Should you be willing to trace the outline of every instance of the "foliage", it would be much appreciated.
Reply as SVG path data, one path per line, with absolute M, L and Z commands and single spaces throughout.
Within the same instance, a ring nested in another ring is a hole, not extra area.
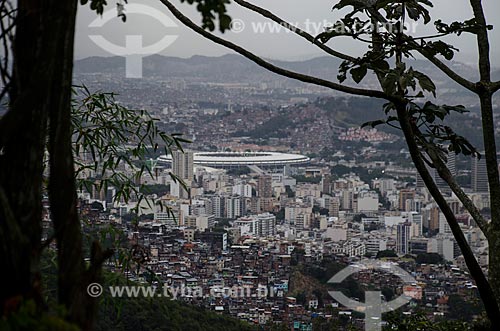
M 216 21 L 219 21 L 219 30 L 223 32 L 229 29 L 231 25 L 231 17 L 227 14 L 226 5 L 229 4 L 229 0 L 181 0 L 181 2 L 186 2 L 190 4 L 197 4 L 197 9 L 202 15 L 202 27 L 211 31 L 214 31 L 216 27 Z M 106 6 L 108 5 L 107 0 L 90 0 L 90 8 L 91 10 L 95 11 L 98 15 L 102 15 Z M 123 22 L 126 22 L 126 13 L 125 15 L 127 0 L 120 0 L 116 3 L 117 7 L 117 16 L 121 18 Z M 89 1 L 89 0 L 80 0 L 81 5 L 86 5 Z
M 249 168 L 247 167 L 237 167 L 235 168 L 231 168 L 227 170 L 227 173 L 230 175 L 237 176 L 246 175 L 250 173 L 251 172 Z
M 381 169 L 370 169 L 363 167 L 349 167 L 342 165 L 337 165 L 331 168 L 331 174 L 340 177 L 352 173 L 357 175 L 363 181 L 369 184 L 372 180 L 385 177 L 389 177 L 384 173 L 383 173 Z
M 105 298 L 100 307 L 98 322 L 96 326 L 96 331 L 103 330 L 131 331 L 134 330 L 155 330 L 204 331 L 227 330 L 225 331 L 240 330 L 244 331 L 256 330 L 252 326 L 236 319 L 206 311 L 201 308 L 184 304 L 167 298 L 123 298 L 119 299 L 109 298 L 108 302 Z
M 272 321 L 268 321 L 264 327 L 264 330 L 269 331 L 288 331 L 291 329 L 284 323 L 275 323 Z
M 285 210 L 286 209 L 282 208 L 277 212 L 273 214 L 275 215 L 277 220 L 280 221 L 286 220 L 285 219 Z
M 145 110 L 130 110 L 116 102 L 114 93 L 97 92 L 93 93 L 86 87 L 76 87 L 72 111 L 72 120 L 74 141 L 73 150 L 75 157 L 77 183 L 80 190 L 85 189 L 89 192 L 107 190 L 110 186 L 116 189 L 114 200 L 127 202 L 135 196 L 139 205 L 148 189 L 146 184 L 136 185 L 144 174 L 154 178 L 152 170 L 146 161 L 150 148 L 154 152 L 162 148 L 165 154 L 170 154 L 174 148 L 182 150 L 181 143 L 190 142 L 176 133 L 169 135 L 157 128 L 158 119 L 154 118 Z M 181 180 L 170 174 L 173 180 Z
M 322 208 L 318 206 L 314 206 L 312 210 L 314 214 L 315 213 L 319 213 L 321 215 L 329 216 L 329 209 L 325 208 Z
M 76 331 L 80 330 L 77 326 L 64 320 L 64 315 L 63 311 L 50 313 L 42 312 L 38 311 L 35 303 L 32 299 L 21 303 L 17 311 L 8 315 L 8 317 L 0 319 L 0 330 L 7 331 L 22 331 L 26 330 L 35 331 Z
M 239 53 L 272 72 L 304 82 L 351 94 L 385 99 L 389 102 L 383 106 L 387 118 L 367 124 L 373 126 L 385 123 L 396 129 L 402 129 L 408 146 L 411 158 L 425 182 L 430 193 L 444 214 L 480 291 L 489 318 L 494 328 L 498 330 L 500 323 L 498 301 L 500 293 L 500 269 L 497 255 L 490 254 L 489 282 L 474 256 L 447 201 L 433 180 L 426 166 L 435 168 L 464 205 L 489 240 L 490 250 L 499 251 L 498 224 L 500 220 L 500 186 L 493 111 L 492 95 L 500 89 L 500 82 L 491 82 L 490 46 L 487 33 L 492 27 L 487 25 L 482 0 L 470 0 L 474 19 L 449 24 L 439 21 L 433 22 L 437 31 L 434 35 L 414 36 L 412 31 L 405 31 L 405 23 L 412 21 L 428 25 L 432 20 L 429 9 L 434 5 L 430 0 L 340 0 L 332 8 L 344 16 L 332 24 L 322 33 L 315 37 L 287 22 L 266 10 L 242 0 L 234 0 L 238 4 L 282 25 L 329 54 L 344 60 L 339 67 L 338 83 L 328 80 L 287 70 L 279 67 L 235 44 L 204 31 L 175 9 L 167 0 L 162 0 L 168 3 L 172 13 L 187 26 L 207 38 Z M 453 112 L 463 113 L 466 109 L 461 106 L 436 105 L 431 102 L 419 102 L 415 100 L 437 96 L 436 85 L 426 74 L 406 64 L 408 59 L 414 59 L 416 55 L 424 57 L 457 83 L 474 93 L 480 98 L 484 140 L 492 209 L 492 220 L 491 225 L 481 216 L 471 200 L 457 184 L 446 165 L 447 154 L 451 152 L 480 157 L 475 147 L 445 123 L 445 119 Z M 448 61 L 453 59 L 456 49 L 442 41 L 447 36 L 468 33 L 475 35 L 478 46 L 480 81 L 476 83 L 461 76 L 450 66 L 442 61 L 441 57 Z M 346 37 L 366 44 L 367 52 L 358 58 L 335 50 L 325 44 L 338 37 Z M 368 73 L 379 81 L 379 89 L 352 87 L 343 84 L 349 74 L 356 83 L 361 83 Z
M 441 55 L 448 60 L 452 60 L 456 49 L 440 40 L 436 41 L 431 40 L 439 37 L 466 32 L 476 34 L 480 26 L 474 19 L 463 22 L 456 22 L 448 25 L 439 20 L 434 23 L 439 35 L 414 38 L 406 34 L 403 27 L 406 18 L 415 21 L 423 20 L 424 24 L 428 24 L 431 20 L 428 7 L 432 7 L 432 2 L 425 0 L 406 1 L 402 3 L 398 1 L 378 1 L 368 4 L 354 0 L 343 0 L 333 7 L 334 10 L 341 10 L 347 7 L 354 8 L 329 29 L 317 37 L 324 43 L 335 37 L 347 35 L 355 39 L 361 40 L 373 38 L 371 29 L 362 28 L 366 23 L 373 22 L 384 25 L 384 29 L 378 33 L 378 39 L 372 41 L 381 45 L 364 54 L 364 56 L 355 60 L 345 60 L 340 66 L 339 82 L 344 81 L 349 72 L 356 83 L 360 83 L 365 77 L 369 69 L 376 74 L 385 93 L 389 95 L 402 95 L 407 103 L 411 118 L 415 125 L 416 131 L 420 132 L 421 127 L 425 131 L 418 135 L 417 141 L 424 150 L 438 153 L 441 159 L 445 160 L 447 151 L 440 146 L 449 145 L 449 151 L 466 155 L 479 155 L 474 147 L 462 136 L 456 134 L 452 128 L 436 121 L 436 119 L 443 121 L 453 111 L 462 113 L 467 110 L 462 106 L 436 105 L 429 101 L 422 104 L 413 100 L 423 98 L 429 93 L 436 97 L 436 86 L 426 74 L 408 66 L 403 62 L 403 58 L 414 58 L 413 53 L 422 53 L 430 56 Z M 374 127 L 381 124 L 387 124 L 398 129 L 399 117 L 389 114 L 396 109 L 396 105 L 391 101 L 384 105 L 384 110 L 388 118 L 381 120 L 371 121 L 364 124 Z M 397 63 L 392 69 L 387 60 L 396 56 Z M 361 20 L 357 14 L 365 14 L 370 20 Z M 385 17 L 380 12 L 381 10 L 385 11 Z M 341 32 L 336 31 L 342 26 Z
M 181 331 L 186 330 L 225 330 L 229 331 L 236 330 L 250 331 L 255 329 L 250 325 L 237 319 L 222 315 L 176 301 L 168 297 L 159 297 L 113 298 L 106 289 L 100 299 L 98 317 L 95 330 L 155 330 L 164 329 Z M 10 328 L 4 328 L 5 323 L 0 318 L 0 330 L 13 331 L 23 330 L 44 331 L 69 331 L 79 329 L 67 323 L 58 316 L 64 316 L 63 311 L 36 316 L 33 302 L 27 302 L 19 312 L 11 316 L 8 322 Z M 55 259 L 56 252 L 48 248 L 42 257 L 42 263 L 46 300 L 50 302 L 55 302 L 57 283 L 57 263 Z M 125 279 L 121 274 L 104 271 L 102 285 L 105 289 L 111 286 L 138 285 Z
M 288 116 L 284 115 L 278 115 L 267 120 L 261 125 L 250 131 L 239 131 L 234 133 L 235 136 L 247 136 L 255 138 L 272 138 L 276 137 L 279 138 L 288 137 L 290 134 L 289 128 L 294 128 L 295 124 Z
M 139 192 L 143 194 L 155 194 L 159 196 L 162 196 L 170 192 L 170 188 L 169 185 L 158 184 L 155 184 L 151 185 L 146 185 L 140 188 Z
M 297 304 L 302 305 L 306 305 L 307 297 L 306 298 L 306 294 L 303 290 L 296 295 L 296 298 Z
M 248 324 L 233 318 L 211 312 L 198 307 L 184 304 L 167 297 L 161 297 L 147 298 L 143 297 L 131 298 L 113 298 L 105 291 L 101 299 L 98 323 L 95 330 L 149 330 L 163 329 L 184 331 L 182 330 L 243 330 L 243 331 L 255 329 Z M 105 282 L 104 286 L 117 285 L 135 285 L 131 283 L 125 281 L 122 276 L 107 273 L 105 276 Z
M 335 275 L 339 272 L 346 267 L 346 265 L 335 261 L 330 261 L 324 258 L 319 265 L 315 264 L 302 264 L 302 272 L 307 276 L 313 277 L 322 283 L 334 287 L 336 291 L 340 291 L 349 297 L 353 298 L 357 298 L 360 300 L 364 300 L 364 291 L 360 286 L 359 282 L 352 277 L 347 277 L 342 283 L 338 284 L 329 284 L 328 281 Z
M 395 294 L 393 289 L 389 287 L 383 287 L 381 290 L 381 292 L 387 302 L 391 301 Z
M 440 255 L 436 253 L 420 253 L 422 254 L 418 254 L 416 259 L 416 263 L 421 264 L 440 264 L 444 262 L 444 260 L 441 255 Z
M 296 194 L 295 193 L 289 185 L 285 185 L 285 190 L 288 198 L 294 198 Z
M 384 315 L 384 319 L 388 324 L 382 329 L 385 331 L 395 330 L 400 331 L 458 331 L 477 330 L 473 326 L 465 322 L 457 321 L 450 321 L 446 320 L 442 321 L 435 321 L 431 320 L 424 315 L 420 313 L 413 314 L 409 316 L 402 316 L 396 312 L 392 312 Z
M 296 266 L 300 264 L 300 263 L 304 261 L 305 252 L 303 249 L 296 247 L 295 247 L 291 254 L 291 263 L 290 261 L 291 266 Z
M 367 215 L 363 213 L 358 214 L 354 215 L 353 220 L 354 222 L 361 223 L 363 218 L 367 218 Z
M 307 183 L 318 184 L 320 183 L 322 178 L 320 176 L 312 177 L 314 176 L 296 175 L 291 176 L 299 183 Z
M 477 316 L 481 315 L 484 310 L 482 303 L 476 299 L 477 300 L 466 300 L 461 295 L 453 294 L 448 297 L 449 314 L 448 316 L 450 319 L 470 322 Z
M 397 256 L 397 254 L 392 250 L 382 250 L 384 251 L 379 251 L 376 256 L 377 259 L 386 258 L 398 257 Z
M 223 32 L 230 28 L 231 24 L 231 17 L 226 14 L 226 5 L 231 2 L 228 0 L 181 0 L 181 2 L 186 2 L 190 4 L 197 3 L 197 9 L 202 15 L 202 27 L 211 31 L 215 30 L 215 20 L 218 19 L 219 23 L 219 30 Z

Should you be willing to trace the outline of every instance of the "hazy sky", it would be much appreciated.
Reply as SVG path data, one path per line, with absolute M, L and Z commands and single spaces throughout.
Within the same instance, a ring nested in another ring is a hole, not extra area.
M 178 22 L 159 1 L 130 0 L 126 8 L 140 4 L 152 7 L 157 18 L 142 14 L 129 13 L 127 22 L 123 23 L 117 18 L 112 18 L 101 27 L 94 27 L 100 23 L 96 20 L 93 27 L 88 27 L 96 18 L 95 14 L 85 7 L 79 7 L 76 40 L 76 59 L 95 55 L 104 56 L 113 55 L 99 47 L 90 39 L 89 35 L 101 35 L 111 43 L 124 47 L 126 35 L 140 35 L 144 46 L 155 44 L 166 36 L 178 36 L 174 42 L 160 52 L 160 54 L 170 56 L 189 57 L 193 55 L 220 55 L 230 53 L 230 51 L 199 36 Z M 323 54 L 315 46 L 290 33 L 273 31 L 269 33 L 271 27 L 263 25 L 266 20 L 233 3 L 228 8 L 230 16 L 243 22 L 245 28 L 240 32 L 227 31 L 222 37 L 238 43 L 267 58 L 294 60 L 315 57 Z M 325 23 L 333 22 L 339 15 L 331 12 L 331 8 L 337 1 L 313 0 L 302 1 L 294 0 L 249 0 L 272 11 L 283 18 L 314 34 L 321 32 Z M 433 18 L 440 18 L 446 22 L 471 18 L 472 14 L 468 0 L 434 0 Z M 500 2 L 496 0 L 483 0 L 489 22 L 496 27 L 490 34 L 492 46 L 494 66 L 500 67 Z M 462 36 L 453 40 L 461 51 L 456 59 L 465 62 L 474 62 L 475 40 L 470 36 Z M 354 55 L 358 55 L 362 48 L 348 40 L 336 39 L 329 44 Z M 172 1 L 196 22 L 200 22 L 200 15 L 190 5 L 181 5 L 179 0 Z M 432 25 L 426 27 L 422 24 L 415 27 L 417 35 L 425 35 L 432 31 Z M 168 15 L 174 24 L 162 24 L 160 15 Z M 113 11 L 112 17 L 116 15 L 115 5 L 109 5 L 109 10 Z M 267 34 L 254 30 L 265 27 Z M 114 4 L 113 0 L 108 2 Z

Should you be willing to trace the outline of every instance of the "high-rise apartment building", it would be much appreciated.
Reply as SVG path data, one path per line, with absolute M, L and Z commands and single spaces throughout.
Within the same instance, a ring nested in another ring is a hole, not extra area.
M 184 152 L 180 151 L 172 151 L 172 173 L 184 182 L 188 189 L 188 191 L 194 179 L 193 170 L 193 152 L 187 151 Z M 188 192 L 178 183 L 173 183 L 172 185 L 179 189 L 172 190 L 172 194 L 181 198 L 188 198 L 189 196 Z
M 272 176 L 268 175 L 260 175 L 258 179 L 258 197 L 261 198 L 271 198 L 272 196 L 273 191 L 272 186 Z
M 396 244 L 397 252 L 400 254 L 408 254 L 409 252 L 409 242 L 411 238 L 411 231 L 412 227 L 411 223 L 407 222 L 406 223 L 398 224 L 397 227 L 397 240 Z
M 439 175 L 436 169 L 428 167 L 427 165 L 427 169 L 431 176 L 441 192 L 446 193 L 452 192 L 448 185 Z M 447 155 L 447 160 L 446 165 L 452 175 L 456 176 L 457 172 L 456 161 L 456 154 L 453 152 L 449 152 Z M 419 174 L 417 174 L 416 183 L 417 188 L 424 188 L 425 186 L 424 182 Z
M 484 157 L 480 158 L 482 159 L 474 158 L 472 159 L 471 170 L 471 186 L 473 192 L 478 192 L 485 193 L 489 191 L 489 186 L 488 182 L 487 173 L 486 161 Z
M 402 211 L 407 211 L 407 200 L 413 200 L 415 197 L 415 191 L 411 189 L 401 189 L 399 192 L 399 210 Z

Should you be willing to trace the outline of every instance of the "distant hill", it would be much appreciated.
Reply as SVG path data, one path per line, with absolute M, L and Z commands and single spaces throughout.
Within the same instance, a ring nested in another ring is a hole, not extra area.
M 264 76 L 277 78 L 276 76 L 245 58 L 239 55 L 230 54 L 218 57 L 194 56 L 188 59 L 155 55 L 149 56 L 143 59 L 143 72 L 146 77 L 195 77 L 201 79 L 210 79 L 210 81 L 224 81 L 228 82 L 260 80 Z M 287 69 L 335 81 L 341 60 L 331 57 L 320 57 L 303 61 L 270 61 L 273 63 Z M 75 74 L 90 73 L 110 73 L 123 75 L 125 67 L 125 59 L 121 57 L 90 57 L 75 62 Z M 450 84 L 449 79 L 436 70 L 433 65 L 425 61 L 415 60 L 411 65 L 429 74 L 439 85 L 443 83 Z M 469 66 L 453 61 L 452 68 L 468 78 L 477 76 L 475 70 Z
M 172 78 L 185 79 L 188 83 L 199 82 L 226 83 L 248 83 L 248 84 L 277 82 L 282 81 L 289 87 L 303 86 L 301 82 L 279 76 L 260 67 L 251 61 L 239 55 L 230 54 L 218 57 L 196 56 L 189 58 L 182 58 L 157 55 L 148 56 L 143 59 L 143 74 L 145 78 L 162 80 Z M 409 61 L 408 65 L 429 75 L 436 85 L 438 90 L 437 92 L 440 102 L 448 104 L 459 104 L 475 108 L 478 104 L 477 97 L 460 86 L 445 75 L 432 64 L 422 60 Z M 270 60 L 276 65 L 297 72 L 337 82 L 338 68 L 341 62 L 339 59 L 325 56 L 303 61 L 284 61 Z M 125 59 L 121 57 L 89 57 L 75 62 L 75 75 L 103 73 L 119 78 L 124 77 L 125 69 Z M 474 81 L 478 79 L 478 74 L 475 68 L 459 62 L 452 62 L 447 64 L 462 76 Z M 367 88 L 379 85 L 374 75 L 369 74 L 359 86 Z M 494 80 L 500 80 L 500 69 L 493 72 Z M 353 86 L 357 85 L 350 78 L 344 83 Z
M 237 55 L 226 55 L 218 57 L 194 56 L 188 59 L 156 55 L 152 55 L 143 59 L 143 74 L 147 77 L 177 77 L 207 79 L 211 81 L 224 81 L 228 82 L 260 80 L 264 76 L 273 76 L 273 74 L 241 56 Z M 121 75 L 125 72 L 125 59 L 122 57 L 90 57 L 75 62 L 75 74 L 92 73 L 105 73 Z M 336 59 L 325 57 L 310 60 L 297 62 L 273 61 L 273 63 L 288 69 L 292 69 L 300 72 L 324 76 L 335 77 L 340 62 Z

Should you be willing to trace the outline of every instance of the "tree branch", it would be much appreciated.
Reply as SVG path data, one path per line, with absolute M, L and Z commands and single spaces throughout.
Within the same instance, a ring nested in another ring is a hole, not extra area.
M 422 157 L 415 139 L 415 135 L 406 108 L 405 104 L 400 103 L 396 105 L 397 113 L 410 153 L 412 159 L 418 171 L 430 193 L 438 205 L 441 211 L 444 215 L 462 253 L 466 264 L 472 277 L 475 281 L 480 295 L 485 307 L 486 312 L 491 323 L 492 330 L 497 330 L 500 326 L 500 311 L 491 287 L 486 277 L 478 263 L 459 225 L 453 212 L 445 199 L 439 190 L 423 161 Z
M 273 21 L 298 35 L 302 37 L 308 41 L 314 44 L 321 49 L 327 53 L 335 57 L 352 62 L 355 62 L 357 59 L 351 56 L 337 51 L 333 49 L 322 43 L 313 36 L 307 32 L 285 21 L 271 12 L 261 7 L 255 5 L 243 0 L 233 0 L 238 4 L 259 14 Z
M 401 32 L 400 37 L 404 39 L 408 43 L 423 56 L 427 59 L 437 67 L 451 79 L 460 85 L 469 90 L 475 92 L 477 91 L 475 84 L 461 76 L 453 70 L 443 62 L 427 51 L 422 47 L 411 37 Z M 372 23 L 376 24 L 380 21 L 373 17 L 372 18 Z
M 465 207 L 469 212 L 478 226 L 487 238 L 488 237 L 489 231 L 489 225 L 488 223 L 481 214 L 479 210 L 472 201 L 457 183 L 448 168 L 440 158 L 430 150 L 427 153 L 432 161 L 433 164 L 439 175 L 448 185 Z
M 247 50 L 233 43 L 218 37 L 206 31 L 197 25 L 184 15 L 168 0 L 160 0 L 171 12 L 176 18 L 189 28 L 208 39 L 216 43 L 231 49 L 249 59 L 260 66 L 270 71 L 280 75 L 307 83 L 309 83 L 353 95 L 372 97 L 394 101 L 398 100 L 396 97 L 387 95 L 387 94 L 381 91 L 357 88 L 341 85 L 330 81 L 307 75 L 287 70 L 276 66 Z
M 490 49 L 486 19 L 484 13 L 481 0 L 470 0 L 470 2 L 476 21 L 479 26 L 476 34 L 477 38 L 477 42 L 479 54 L 479 68 L 480 78 L 482 82 L 487 83 L 491 82 L 491 74 L 490 53 Z
M 496 91 L 500 90 L 500 81 L 496 81 L 498 82 L 494 82 L 492 83 L 491 92 L 493 93 L 498 92 Z
M 415 43 L 416 50 L 428 60 L 432 63 L 451 79 L 460 85 L 469 90 L 473 92 L 478 91 L 474 83 L 464 78 L 454 71 L 448 66 L 443 62 L 434 56 L 430 54 L 424 49 Z
M 481 0 L 470 0 L 470 2 L 476 21 L 479 26 L 476 36 L 479 54 L 479 66 L 480 80 L 477 84 L 477 93 L 480 97 L 482 122 L 483 128 L 483 139 L 484 143 L 486 164 L 490 194 L 490 203 L 492 214 L 492 225 L 496 230 L 500 229 L 500 201 L 498 197 L 500 197 L 500 185 L 496 144 L 494 115 L 493 115 L 491 74 L 490 51 L 487 24 Z M 500 287 L 497 294 L 500 294 Z

